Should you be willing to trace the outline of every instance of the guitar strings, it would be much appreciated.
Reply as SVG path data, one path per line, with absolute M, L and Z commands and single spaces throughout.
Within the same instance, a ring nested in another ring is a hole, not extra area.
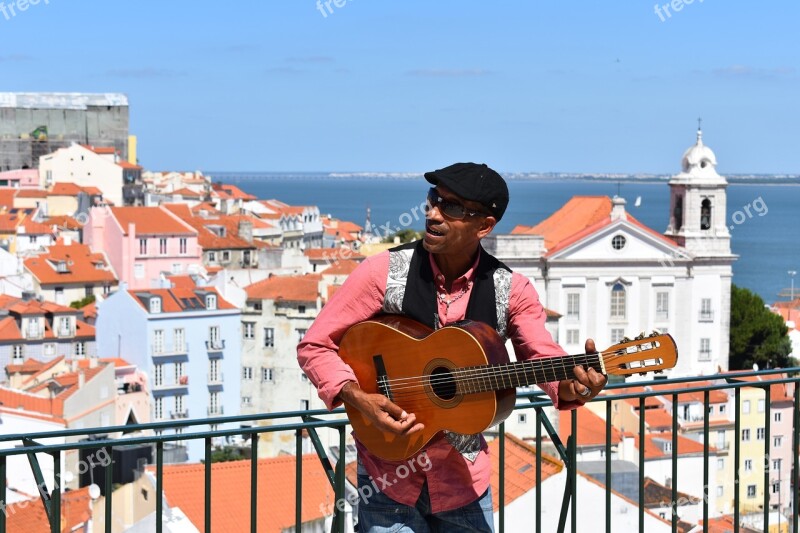
M 453 383 L 457 389 L 460 381 L 463 385 L 465 380 L 469 380 L 478 385 L 485 385 L 488 379 L 490 386 L 493 379 L 497 387 L 497 377 L 513 379 L 519 372 L 511 368 L 491 369 L 487 372 L 479 373 L 480 368 L 473 369 L 458 369 L 450 375 L 443 376 L 422 376 L 407 378 L 399 378 L 393 381 L 404 380 L 415 380 L 415 383 L 407 383 L 392 389 L 390 393 L 393 398 L 402 398 L 407 400 L 415 396 L 423 396 L 427 395 L 425 388 L 427 384 L 436 385 L 442 383 Z M 587 359 L 592 356 L 602 355 L 611 359 L 623 355 L 625 351 L 620 350 L 598 354 L 584 354 L 571 357 L 578 362 L 580 358 Z M 561 360 L 562 367 L 551 366 L 551 370 L 556 374 L 561 371 L 566 379 L 573 368 L 567 368 Z M 549 370 L 540 365 L 538 369 L 531 364 L 531 368 L 522 370 L 537 372 L 539 370 L 543 371 L 546 379 Z M 548 362 L 548 359 L 526 361 L 522 363 L 540 363 Z M 480 392 L 486 391 L 470 391 L 468 386 L 459 392 L 465 393 Z M 610 364 L 606 364 L 606 368 L 614 367 L 613 361 L 609 361 Z M 558 379 L 560 375 L 554 375 L 554 381 Z M 426 377 L 431 378 L 425 381 Z M 481 380 L 479 384 L 476 380 Z
M 384 382 L 390 385 L 396 383 L 391 387 L 390 394 L 394 397 L 402 397 L 406 399 L 419 393 L 426 394 L 423 389 L 428 385 L 436 385 L 444 383 L 452 383 L 458 388 L 459 381 L 463 386 L 465 381 L 470 381 L 475 385 L 481 386 L 494 381 L 496 387 L 498 378 L 511 381 L 516 377 L 518 382 L 520 371 L 527 373 L 533 372 L 535 377 L 540 370 L 547 381 L 549 372 L 553 372 L 555 382 L 560 376 L 569 377 L 573 367 L 567 367 L 565 363 L 572 362 L 579 364 L 586 364 L 593 367 L 593 363 L 599 363 L 600 356 L 606 357 L 620 355 L 621 351 L 600 353 L 583 354 L 567 357 L 568 361 L 563 361 L 561 357 L 549 357 L 508 364 L 497 367 L 487 368 L 476 367 L 472 368 L 454 369 L 450 374 L 441 376 L 420 376 L 394 379 Z M 469 382 L 464 392 L 470 393 Z M 547 363 L 561 363 L 560 369 L 557 365 Z

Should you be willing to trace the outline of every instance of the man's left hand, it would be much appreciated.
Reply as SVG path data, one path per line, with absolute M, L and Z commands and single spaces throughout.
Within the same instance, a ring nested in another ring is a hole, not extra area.
M 597 372 L 594 368 L 584 369 L 583 366 L 578 365 L 574 367 L 575 379 L 559 381 L 559 398 L 564 401 L 575 401 L 586 402 L 597 396 L 607 383 L 607 376 Z M 585 344 L 585 354 L 597 353 L 593 339 L 588 339 Z

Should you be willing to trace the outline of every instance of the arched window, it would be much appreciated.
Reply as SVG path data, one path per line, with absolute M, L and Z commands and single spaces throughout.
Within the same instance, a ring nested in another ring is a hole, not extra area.
M 711 200 L 707 198 L 702 201 L 701 206 L 700 226 L 701 230 L 706 230 L 710 229 L 711 225 Z
M 675 230 L 680 230 L 683 224 L 683 200 L 681 195 L 676 198 L 675 204 L 673 216 L 674 216 Z
M 610 305 L 610 318 L 623 319 L 626 317 L 626 293 L 624 285 L 622 283 L 618 282 L 613 285 L 611 290 Z

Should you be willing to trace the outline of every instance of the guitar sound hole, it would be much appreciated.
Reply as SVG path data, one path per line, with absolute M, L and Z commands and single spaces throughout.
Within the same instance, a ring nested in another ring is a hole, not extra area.
M 457 384 L 450 371 L 450 369 L 443 367 L 437 367 L 431 374 L 431 378 L 430 383 L 434 393 L 438 397 L 444 400 L 451 400 L 456 396 L 457 390 Z

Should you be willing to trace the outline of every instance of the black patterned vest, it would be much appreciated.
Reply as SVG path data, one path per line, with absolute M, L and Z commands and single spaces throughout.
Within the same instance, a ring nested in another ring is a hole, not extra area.
M 422 245 L 422 240 L 390 249 L 389 254 L 389 270 L 383 306 L 383 312 L 404 315 L 437 330 L 440 323 L 438 315 L 437 292 L 429 255 Z M 511 282 L 511 270 L 481 248 L 465 318 L 486 323 L 494 328 L 503 339 L 507 339 L 507 327 Z M 481 443 L 480 435 L 464 435 L 445 431 L 447 440 L 470 461 L 474 461 L 480 451 Z

